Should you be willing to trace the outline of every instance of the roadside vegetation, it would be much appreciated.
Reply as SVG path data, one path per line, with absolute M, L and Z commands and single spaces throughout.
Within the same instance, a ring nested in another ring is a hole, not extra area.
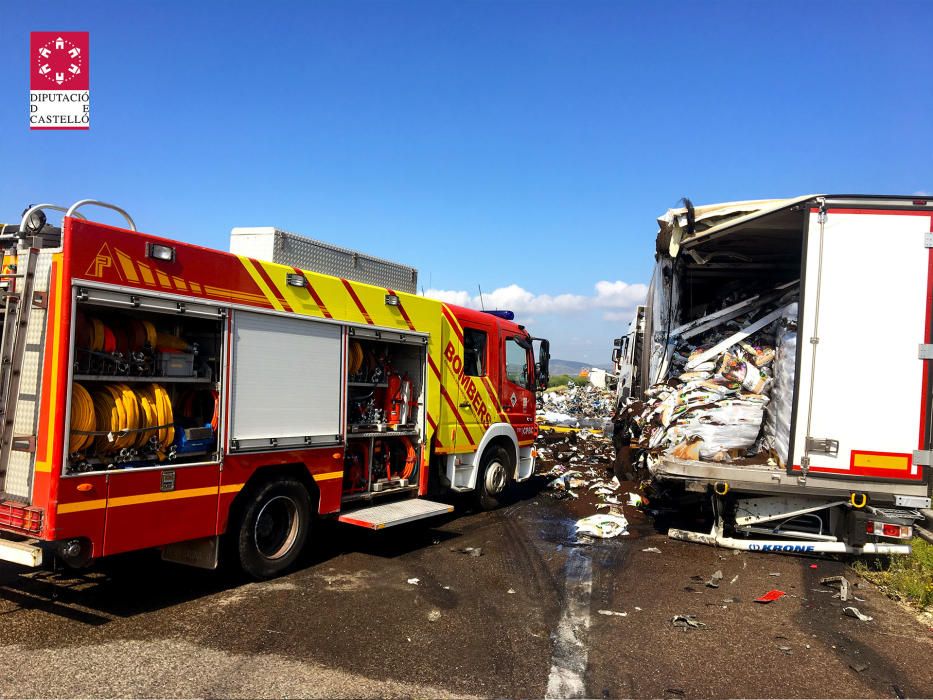
M 857 561 L 854 565 L 855 570 L 865 578 L 879 586 L 890 597 L 907 602 L 925 612 L 933 612 L 933 545 L 920 538 L 915 538 L 912 542 L 913 551 L 910 555 L 865 561 Z
M 588 377 L 572 376 L 568 374 L 553 375 L 549 378 L 548 387 L 549 388 L 567 387 L 568 383 L 572 383 L 576 386 L 583 386 L 589 383 Z

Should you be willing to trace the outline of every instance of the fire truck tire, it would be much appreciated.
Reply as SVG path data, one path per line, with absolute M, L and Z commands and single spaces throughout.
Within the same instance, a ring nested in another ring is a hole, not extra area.
M 266 482 L 257 487 L 244 507 L 235 532 L 236 540 L 236 552 L 240 567 L 248 575 L 257 579 L 268 579 L 281 573 L 291 566 L 299 556 L 307 540 L 312 522 L 312 514 L 310 498 L 307 489 L 299 482 L 292 479 L 280 479 Z
M 478 471 L 475 491 L 476 503 L 481 510 L 492 510 L 498 508 L 502 503 L 504 495 L 511 481 L 512 468 L 509 454 L 502 446 L 492 445 L 485 450 Z

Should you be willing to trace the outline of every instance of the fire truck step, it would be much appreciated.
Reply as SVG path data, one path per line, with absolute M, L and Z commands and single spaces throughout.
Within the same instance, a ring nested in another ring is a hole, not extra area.
M 454 511 L 454 506 L 421 499 L 409 499 L 400 501 L 354 510 L 339 516 L 337 521 L 370 529 L 377 530 Z

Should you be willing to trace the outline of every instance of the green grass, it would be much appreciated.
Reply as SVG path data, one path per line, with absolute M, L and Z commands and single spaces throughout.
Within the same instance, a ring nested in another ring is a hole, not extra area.
M 587 377 L 572 376 L 567 374 L 562 374 L 549 377 L 548 388 L 563 387 L 571 382 L 576 386 L 582 386 L 590 383 Z
M 857 561 L 854 565 L 855 570 L 865 578 L 879 586 L 890 596 L 908 602 L 922 610 L 930 610 L 933 606 L 933 545 L 919 538 L 914 538 L 911 542 L 913 550 L 910 555 L 893 556 L 887 559 L 865 560 Z

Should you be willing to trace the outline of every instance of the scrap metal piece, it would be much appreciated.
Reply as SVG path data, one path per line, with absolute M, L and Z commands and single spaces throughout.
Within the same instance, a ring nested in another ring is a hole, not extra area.
M 848 600 L 849 588 L 849 581 L 843 576 L 833 576 L 829 577 L 825 577 L 820 580 L 821 585 L 832 585 L 838 583 L 840 587 L 839 597 L 842 602 L 846 602 Z

